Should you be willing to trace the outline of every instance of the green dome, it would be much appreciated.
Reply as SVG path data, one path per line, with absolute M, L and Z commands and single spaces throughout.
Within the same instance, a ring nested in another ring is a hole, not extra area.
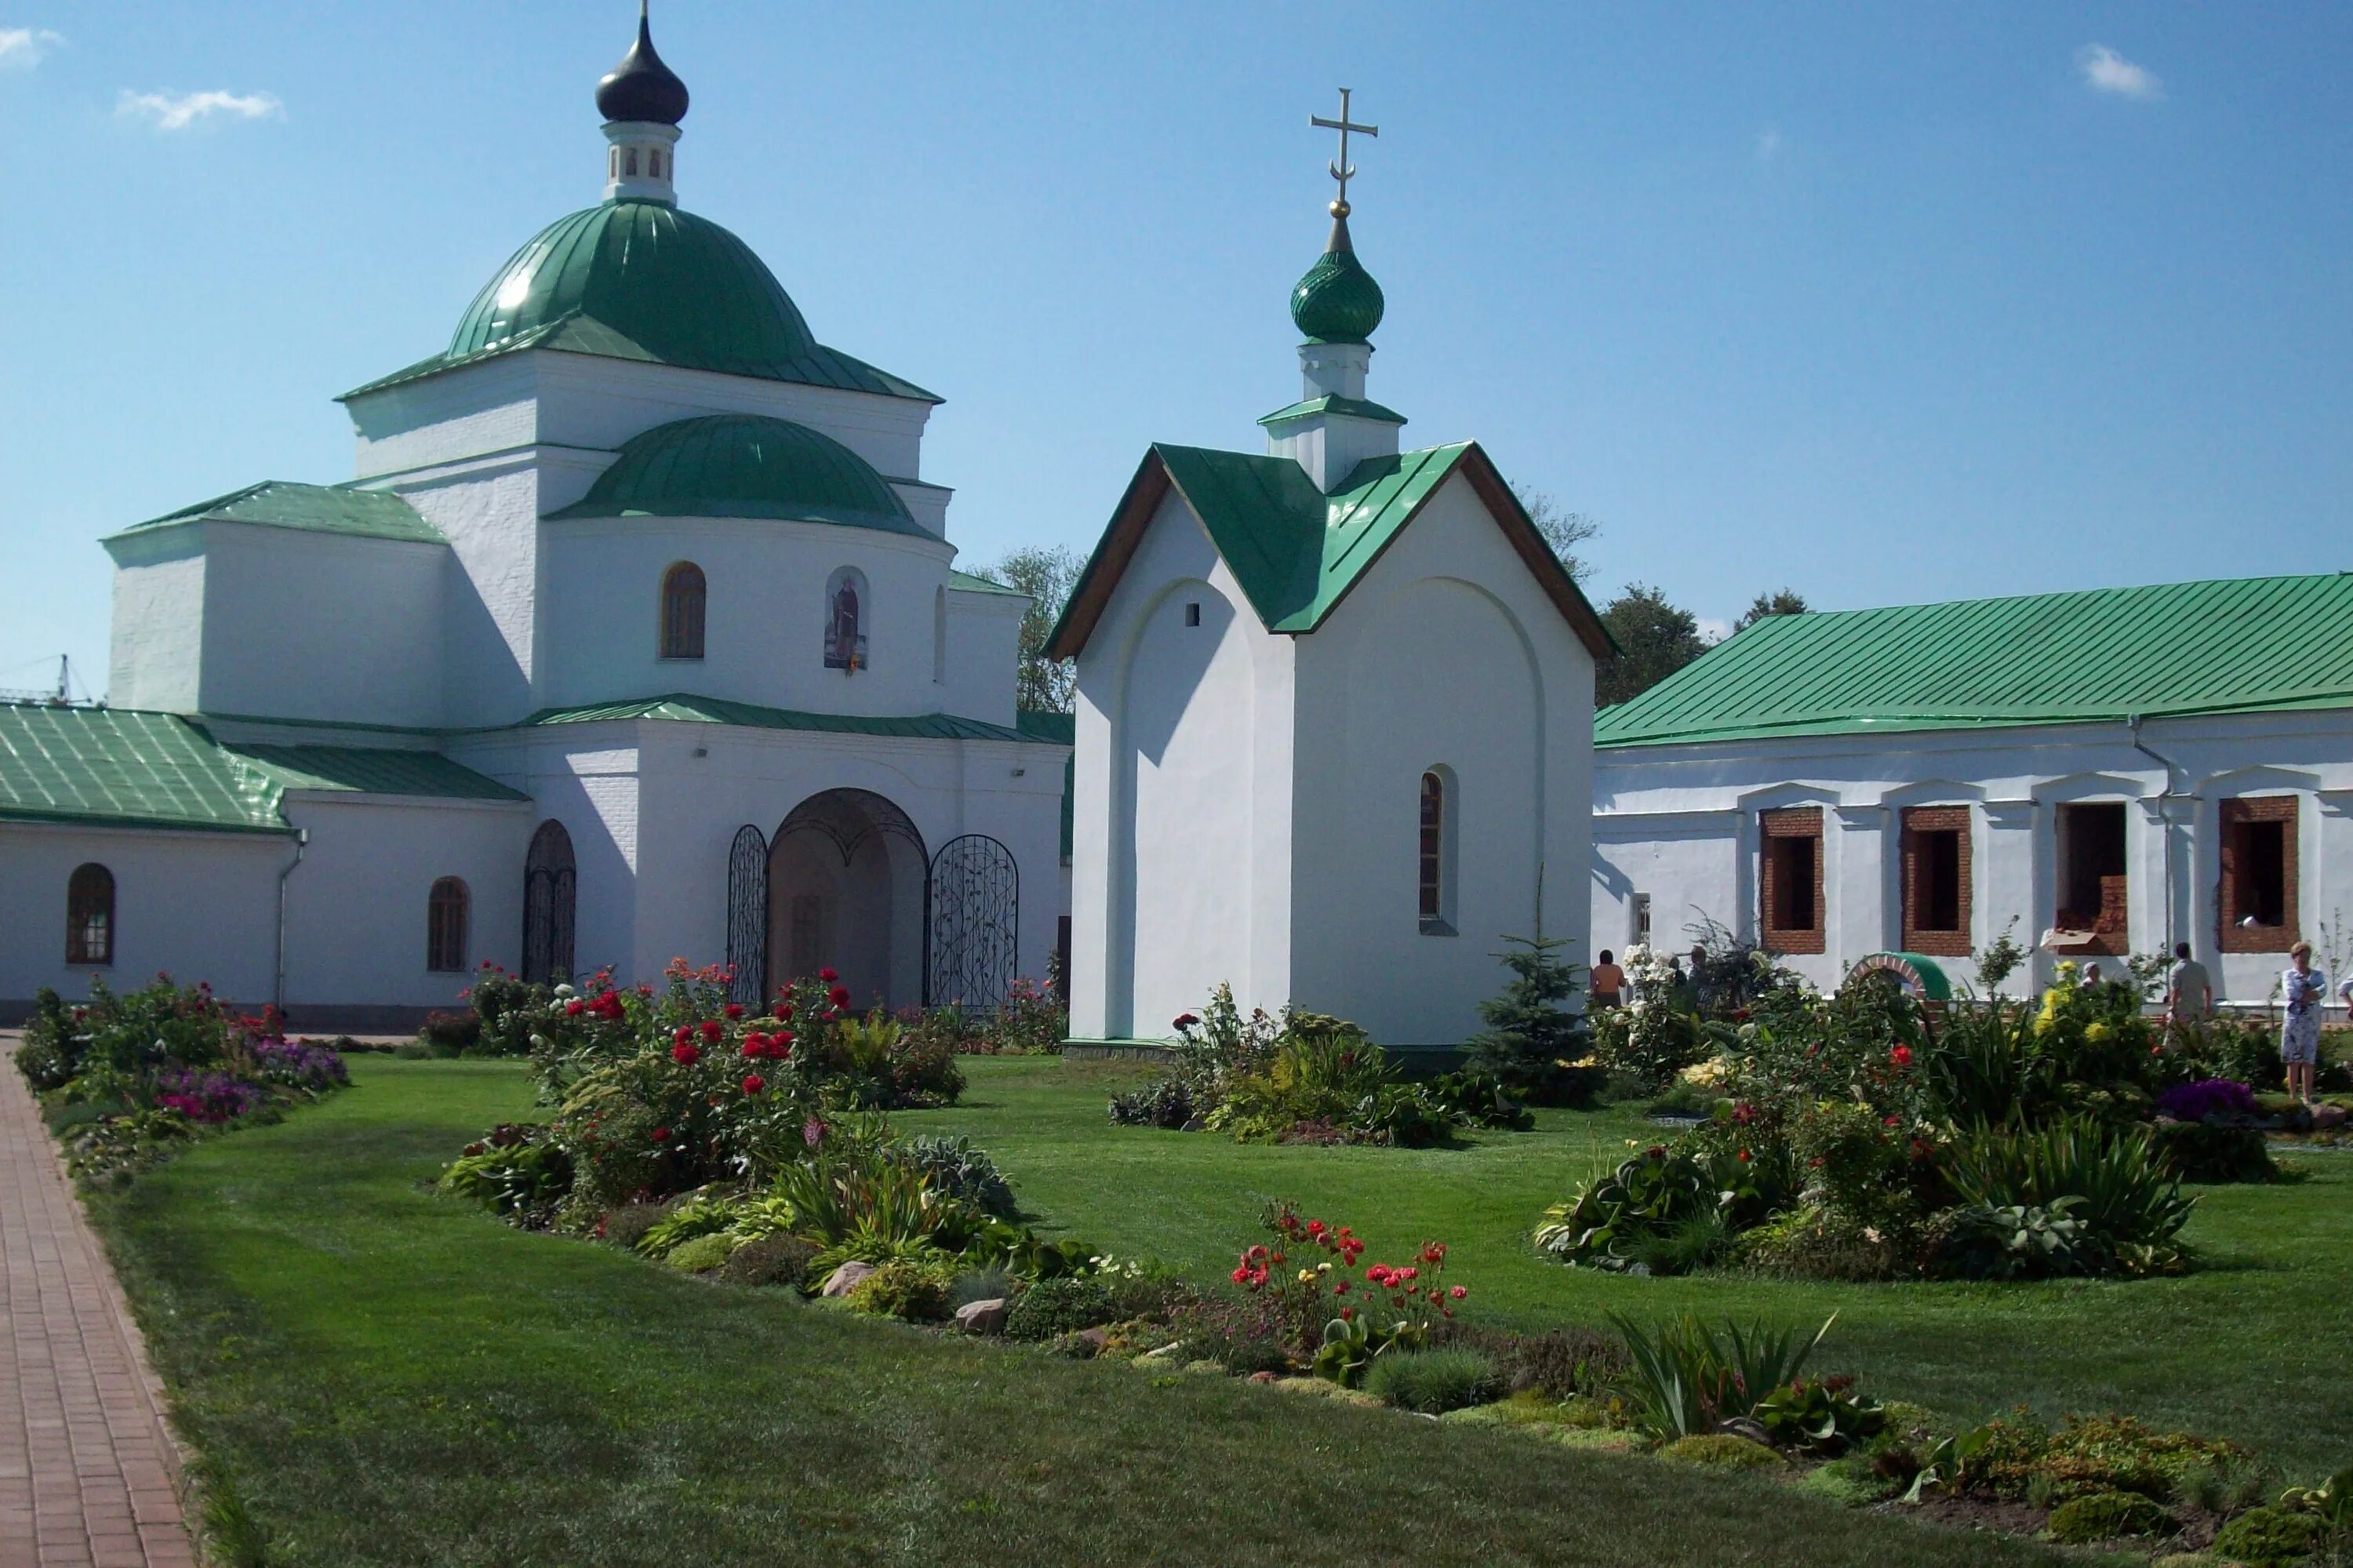
M 850 449 L 814 429 L 782 419 L 751 415 L 721 415 L 689 418 L 657 427 L 628 440 L 579 503 L 550 514 L 554 519 L 646 515 L 670 517 L 749 517 L 830 523 L 928 537 L 890 483 Z
M 1336 218 L 1328 249 L 1298 282 L 1292 294 L 1291 313 L 1297 328 L 1310 343 L 1366 343 L 1382 320 L 1386 305 L 1381 289 L 1354 254 L 1344 215 Z
M 795 366 L 818 349 L 798 309 L 754 251 L 726 228 L 663 203 L 625 199 L 572 214 L 553 223 L 522 247 L 482 290 L 461 319 L 443 358 L 456 361 L 562 334 L 562 347 L 739 375 L 801 380 Z

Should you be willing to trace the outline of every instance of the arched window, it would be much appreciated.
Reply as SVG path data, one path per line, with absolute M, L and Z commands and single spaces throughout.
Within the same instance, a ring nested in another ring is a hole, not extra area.
M 663 155 L 659 150 L 653 150 L 649 152 L 649 174 L 655 178 L 661 178 Z
M 863 619 L 868 591 L 861 573 L 847 567 L 835 571 L 827 588 L 824 636 L 824 667 L 851 673 L 867 666 L 867 643 Z
M 433 883 L 428 899 L 427 969 L 436 972 L 462 971 L 467 968 L 469 892 L 463 881 L 455 877 L 443 877 Z
M 636 177 L 638 172 L 637 149 L 629 147 L 625 154 L 625 173 L 629 177 Z
M 699 660 L 704 658 L 706 585 L 703 571 L 692 562 L 680 562 L 668 568 L 662 582 L 659 657 L 665 659 Z
M 1445 768 L 1431 768 L 1420 777 L 1418 823 L 1418 910 L 1420 930 L 1429 934 L 1453 935 L 1454 823 L 1451 774 Z
M 79 865 L 70 875 L 68 891 L 67 963 L 77 965 L 108 966 L 113 963 L 115 926 L 115 882 L 109 869 L 100 864 L 91 863 Z

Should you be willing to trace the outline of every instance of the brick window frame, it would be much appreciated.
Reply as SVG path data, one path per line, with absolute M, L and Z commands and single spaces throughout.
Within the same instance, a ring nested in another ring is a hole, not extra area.
M 1901 888 L 1902 945 L 1905 950 L 1937 957 L 1968 957 L 1971 951 L 1973 896 L 1973 849 L 1970 809 L 1967 805 L 1908 807 L 1901 811 Z M 1922 893 L 1925 834 L 1952 832 L 1957 837 L 1957 927 L 1950 929 L 1924 927 L 1919 923 L 1924 903 Z
M 1773 952 L 1787 954 L 1820 954 L 1827 951 L 1823 810 L 1817 806 L 1771 809 L 1759 812 L 1759 925 L 1762 945 Z M 1786 847 L 1792 841 L 1811 841 L 1811 927 L 1781 926 L 1777 918 L 1780 905 L 1781 879 L 1799 853 Z
M 2229 797 L 2218 802 L 2220 876 L 2216 900 L 2219 948 L 2224 953 L 2282 954 L 2300 939 L 2298 841 L 2301 806 L 2296 795 Z M 2282 824 L 2282 924 L 2244 928 L 2238 922 L 2248 912 L 2240 873 L 2249 826 L 2258 823 Z

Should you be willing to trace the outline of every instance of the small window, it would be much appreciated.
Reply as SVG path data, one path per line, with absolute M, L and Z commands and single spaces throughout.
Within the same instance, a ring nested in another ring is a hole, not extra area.
M 658 179 L 662 177 L 663 154 L 659 150 L 649 151 L 649 173 L 651 177 Z
M 840 568 L 829 580 L 827 592 L 824 639 L 824 667 L 851 673 L 867 666 L 867 641 L 862 617 L 866 601 L 866 586 L 862 576 L 853 568 Z
M 1969 953 L 1970 869 L 1969 808 L 1963 806 L 1908 808 L 1902 812 L 1903 944 L 1907 950 L 1937 956 L 1962 957 Z
M 625 152 L 625 173 L 629 177 L 636 177 L 638 172 L 637 149 L 631 148 Z
M 2062 931 L 2089 934 L 2074 942 L 2053 949 L 2070 954 L 2104 953 L 2120 957 L 2129 952 L 2129 892 L 2126 809 L 2123 802 L 2074 802 L 2059 805 L 2054 819 L 2054 845 L 2058 881 L 2058 897 L 2053 924 Z
M 2217 893 L 2220 946 L 2224 952 L 2282 953 L 2300 939 L 2297 912 L 2297 797 L 2285 795 L 2232 799 L 2220 801 L 2221 884 Z
M 700 660 L 704 657 L 705 639 L 706 579 L 701 568 L 691 562 L 681 562 L 670 567 L 663 577 L 659 656 L 664 659 Z
M 1418 885 L 1419 929 L 1426 934 L 1452 935 L 1456 929 L 1451 922 L 1452 907 L 1453 803 L 1450 796 L 1449 779 L 1442 769 L 1430 769 L 1420 777 L 1418 827 Z
M 948 620 L 948 599 L 945 587 L 935 590 L 934 624 L 934 683 L 944 683 L 947 671 Z
M 103 865 L 92 863 L 79 866 L 70 875 L 68 891 L 67 963 L 76 965 L 111 966 L 114 960 L 115 882 L 110 871 Z
M 1631 945 L 1648 948 L 1652 936 L 1651 898 L 1648 893 L 1636 893 L 1633 897 L 1631 933 Z
M 467 967 L 469 895 L 465 883 L 457 877 L 444 877 L 433 883 L 428 898 L 427 970 L 438 972 L 463 971 Z
M 1795 954 L 1826 951 L 1823 909 L 1822 810 L 1817 807 L 1768 810 L 1761 813 L 1760 898 L 1763 945 L 1772 951 Z
M 1197 601 L 1187 602 L 1185 609 L 1185 625 L 1188 627 L 1198 627 L 1201 623 L 1201 604 Z

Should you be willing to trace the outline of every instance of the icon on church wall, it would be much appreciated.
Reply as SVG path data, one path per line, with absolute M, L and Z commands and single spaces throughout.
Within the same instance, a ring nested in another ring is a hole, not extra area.
M 850 567 L 836 571 L 828 588 L 824 667 L 851 673 L 866 666 L 866 638 L 862 630 L 861 611 L 865 590 L 862 576 Z

